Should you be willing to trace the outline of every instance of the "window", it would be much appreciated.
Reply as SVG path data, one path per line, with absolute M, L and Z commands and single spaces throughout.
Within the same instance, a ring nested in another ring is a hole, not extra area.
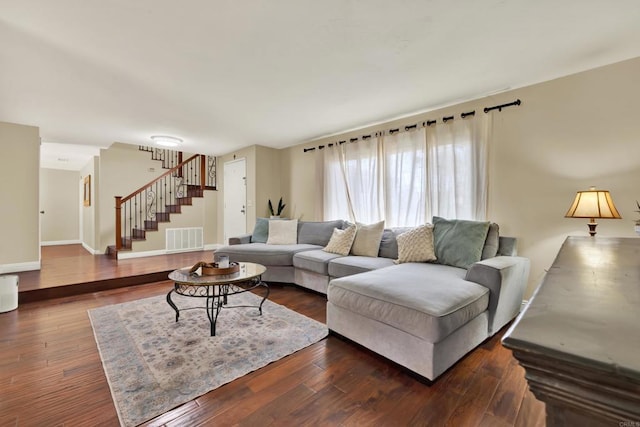
M 488 116 L 481 119 L 461 119 L 426 128 L 372 138 L 353 143 L 337 144 L 324 150 L 324 220 L 341 219 L 370 223 L 384 219 L 387 227 L 418 225 L 430 221 L 433 215 L 450 218 L 473 219 L 483 219 L 486 215 L 486 143 L 488 132 Z

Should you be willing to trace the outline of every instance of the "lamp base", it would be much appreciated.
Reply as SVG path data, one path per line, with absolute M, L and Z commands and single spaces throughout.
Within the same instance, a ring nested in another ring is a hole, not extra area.
M 592 237 L 596 235 L 596 228 L 598 224 L 597 223 L 594 218 L 591 218 L 591 221 L 588 223 L 589 233 Z

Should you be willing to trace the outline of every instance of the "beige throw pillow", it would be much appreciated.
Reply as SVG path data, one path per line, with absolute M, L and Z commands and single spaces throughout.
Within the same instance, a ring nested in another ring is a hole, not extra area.
M 377 223 L 367 225 L 365 224 L 357 223 L 357 230 L 354 242 L 351 248 L 351 254 L 354 255 L 374 257 L 378 256 L 380 244 L 384 229 L 384 220 Z
M 398 252 L 398 259 L 395 261 L 397 264 L 411 262 L 423 262 L 436 261 L 434 246 L 433 226 L 430 224 L 426 224 L 412 229 L 397 236 Z
M 348 255 L 354 241 L 356 234 L 357 229 L 355 224 L 350 225 L 350 226 L 343 230 L 336 228 L 334 228 L 331 238 L 327 245 L 323 250 L 326 252 L 333 253 L 345 256 Z
M 296 218 L 292 220 L 269 220 L 269 230 L 267 244 L 274 245 L 288 245 L 297 244 L 297 228 L 298 222 Z

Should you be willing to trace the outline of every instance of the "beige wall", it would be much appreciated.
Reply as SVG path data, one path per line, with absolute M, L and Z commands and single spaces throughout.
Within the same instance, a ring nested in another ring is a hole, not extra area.
M 257 217 L 268 217 L 270 214 L 268 208 L 268 201 L 271 200 L 275 212 L 277 209 L 278 201 L 283 195 L 281 191 L 281 150 L 260 146 L 256 146 L 256 189 L 255 204 Z M 291 212 L 289 208 L 287 199 L 283 197 L 283 203 L 287 204 L 281 216 L 289 217 Z M 252 231 L 253 227 L 249 227 L 248 232 Z
M 586 190 L 590 185 L 609 190 L 622 216 L 623 220 L 599 220 L 598 236 L 637 237 L 633 230 L 635 200 L 640 199 L 640 124 L 636 107 L 640 94 L 640 58 L 638 58 L 570 76 L 374 127 L 288 148 L 282 153 L 283 193 L 297 215 L 308 219 L 320 219 L 316 193 L 321 190 L 316 177 L 315 159 L 319 151 L 303 153 L 303 148 L 393 127 L 475 109 L 478 114 L 483 114 L 481 108 L 520 99 L 523 105 L 493 112 L 493 130 L 490 145 L 490 173 L 489 218 L 500 224 L 501 234 L 519 237 L 519 253 L 532 260 L 532 271 L 526 297 L 529 297 L 551 264 L 561 244 L 568 235 L 587 235 L 587 220 L 563 218 L 577 190 Z
M 41 242 L 78 242 L 80 237 L 79 228 L 79 214 L 82 201 L 79 192 L 79 173 L 74 171 L 40 168 L 40 209 L 45 212 L 41 217 Z
M 96 207 L 99 202 L 98 198 L 99 178 L 99 157 L 95 156 L 80 170 L 80 182 L 83 183 L 86 177 L 90 175 L 91 193 L 91 203 L 88 207 L 83 205 L 81 210 L 82 236 L 82 243 L 84 247 L 93 253 L 101 253 L 105 250 L 100 251 L 97 246 L 99 231 L 97 226 L 98 222 L 98 210 Z
M 0 234 L 4 242 L 0 247 L 0 273 L 38 269 L 40 260 L 39 221 L 39 161 L 40 145 L 39 128 L 36 127 L 0 122 L 0 144 L 2 151 L 0 158 L 0 196 L 3 202 L 0 226 Z

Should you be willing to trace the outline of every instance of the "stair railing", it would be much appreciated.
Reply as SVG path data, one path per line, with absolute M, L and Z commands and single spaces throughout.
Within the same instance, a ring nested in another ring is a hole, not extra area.
M 183 152 L 163 148 L 144 146 L 139 146 L 139 150 L 142 151 L 151 153 L 151 160 L 162 161 L 162 168 L 167 169 L 171 169 L 179 164 L 183 162 L 182 156 Z
M 216 170 L 215 157 L 196 154 L 178 164 L 144 186 L 125 197 L 115 196 L 115 241 L 116 251 L 125 248 L 131 248 L 131 242 L 137 238 L 144 238 L 145 231 L 152 230 L 157 230 L 159 222 L 169 221 L 170 214 L 180 212 L 180 198 L 190 197 L 195 193 L 201 196 L 204 189 L 216 189 Z

